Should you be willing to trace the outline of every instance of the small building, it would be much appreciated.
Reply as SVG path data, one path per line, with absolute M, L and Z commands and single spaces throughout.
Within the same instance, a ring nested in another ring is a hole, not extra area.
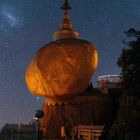
M 77 127 L 78 131 L 78 135 L 79 139 L 81 137 L 83 137 L 84 140 L 99 140 L 102 135 L 103 135 L 104 131 L 104 125 L 100 126 L 92 125 L 78 125 Z
M 37 134 L 36 127 L 34 125 L 30 124 L 5 124 L 5 125 L 2 129 L 1 137 L 4 138 L 1 140 L 36 140 L 37 136 Z
M 101 93 L 107 94 L 111 96 L 120 96 L 122 88 L 122 77 L 119 75 L 102 75 L 104 76 L 99 76 L 98 79 L 98 85 L 99 89 L 103 92 Z

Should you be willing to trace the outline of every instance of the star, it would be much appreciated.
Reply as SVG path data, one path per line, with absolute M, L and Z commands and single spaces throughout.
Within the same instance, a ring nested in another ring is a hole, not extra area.
M 39 100 L 41 98 L 37 96 L 36 99 Z

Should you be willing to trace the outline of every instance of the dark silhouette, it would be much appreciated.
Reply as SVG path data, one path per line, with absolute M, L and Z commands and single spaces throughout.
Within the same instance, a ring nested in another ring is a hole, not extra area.
M 135 97 L 140 97 L 140 65 L 140 31 L 136 30 L 132 28 L 127 31 L 124 33 L 128 36 L 127 37 L 131 37 L 132 39 L 131 41 L 130 38 L 128 42 L 124 42 L 125 45 L 127 45 L 127 48 L 123 48 L 122 51 L 122 53 L 118 60 L 118 66 L 121 67 L 122 71 L 123 84 L 123 88 L 126 94 L 128 95 L 137 96 Z

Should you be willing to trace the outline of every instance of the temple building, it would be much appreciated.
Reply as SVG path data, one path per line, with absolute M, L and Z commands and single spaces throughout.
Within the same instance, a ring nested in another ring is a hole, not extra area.
M 98 79 L 98 86 L 99 88 L 102 92 L 103 93 L 108 95 L 112 97 L 113 97 L 117 98 L 116 97 L 120 98 L 122 95 L 122 77 L 119 75 L 101 75 L 103 76 L 99 76 Z
M 109 129 L 115 117 L 115 113 L 114 102 L 107 96 L 97 89 L 94 89 L 92 85 L 92 79 L 93 75 L 96 70 L 98 63 L 98 53 L 95 45 L 88 41 L 82 39 L 78 39 L 78 32 L 75 31 L 69 17 L 69 12 L 72 8 L 69 4 L 68 0 L 65 0 L 63 5 L 61 8 L 64 12 L 64 17 L 61 23 L 61 28 L 53 33 L 53 40 L 42 47 L 38 51 L 34 56 L 28 66 L 26 73 L 26 81 L 28 88 L 32 94 L 39 96 L 44 96 L 45 100 L 43 104 L 42 109 L 44 113 L 44 117 L 40 119 L 41 127 L 43 134 L 43 139 L 45 140 L 46 138 L 51 139 L 62 138 L 62 134 L 61 130 L 65 130 L 64 131 L 63 135 L 65 135 L 70 139 L 73 128 L 78 126 L 91 126 L 98 126 L 99 130 L 92 131 L 91 139 L 97 138 L 97 133 L 99 131 L 98 140 L 102 134 L 102 129 Z M 79 132 L 81 132 L 79 127 Z M 101 127 L 104 126 L 104 128 Z
M 5 124 L 5 127 L 4 125 L 1 131 L 0 138 L 0 140 L 36 140 L 37 138 L 37 133 L 35 125 L 31 124 Z M 39 133 L 40 135 L 40 140 L 42 136 L 41 132 L 39 132 Z
M 86 125 L 79 125 L 78 128 L 78 138 L 80 139 L 81 136 L 84 140 L 99 140 L 100 137 L 104 135 L 105 131 L 104 133 L 104 126 L 100 126 L 88 125 L 84 126 Z

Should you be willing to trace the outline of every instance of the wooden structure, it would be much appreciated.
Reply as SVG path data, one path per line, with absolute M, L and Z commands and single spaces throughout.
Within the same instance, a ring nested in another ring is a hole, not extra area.
M 84 140 L 99 140 L 100 136 L 104 133 L 104 125 L 100 126 L 92 125 L 80 125 L 77 127 L 78 131 L 78 135 L 79 139 L 81 135 L 82 136 Z

